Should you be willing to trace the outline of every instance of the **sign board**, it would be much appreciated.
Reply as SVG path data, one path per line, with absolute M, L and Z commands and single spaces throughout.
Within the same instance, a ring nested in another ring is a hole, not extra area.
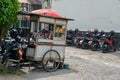
M 40 22 L 53 23 L 54 24 L 55 23 L 55 19 L 51 18 L 44 17 L 40 17 Z
M 67 24 L 67 21 L 66 20 L 56 19 L 56 24 L 65 25 Z

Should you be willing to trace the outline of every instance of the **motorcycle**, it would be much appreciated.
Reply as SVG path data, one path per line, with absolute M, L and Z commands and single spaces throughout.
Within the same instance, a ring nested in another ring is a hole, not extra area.
M 4 52 L 2 59 L 2 64 L 5 65 L 6 68 L 9 67 L 8 64 L 7 64 L 9 59 L 11 59 L 16 60 L 20 62 L 26 59 L 26 53 L 25 55 L 26 51 L 25 53 L 27 47 L 27 43 L 25 46 L 25 43 L 22 38 L 19 40 L 19 41 L 15 39 L 15 41 L 14 41 L 9 45 L 7 47 L 5 51 Z M 17 65 L 18 65 L 18 64 L 17 63 Z
M 80 48 L 81 47 L 80 43 L 81 45 L 82 37 L 76 37 L 76 39 L 75 44 L 76 48 Z
M 80 40 L 80 44 L 82 49 L 88 49 L 90 46 L 92 42 L 92 38 L 82 38 L 84 39 Z
M 98 50 L 99 48 L 100 50 L 100 35 L 98 34 L 96 35 L 94 35 L 92 41 L 91 45 L 89 46 L 91 46 L 91 50 L 94 51 Z
M 109 36 L 105 36 L 107 37 L 103 39 L 102 52 L 105 53 L 109 51 L 116 51 L 116 49 L 113 45 L 113 43 L 114 39 Z
M 71 46 L 74 45 L 74 39 L 72 34 L 68 34 L 66 40 L 66 44 L 67 46 Z
M 2 40 L 1 45 L 0 56 L 3 56 L 4 52 L 7 48 L 8 46 L 12 44 L 12 43 L 16 40 L 10 37 L 6 37 Z

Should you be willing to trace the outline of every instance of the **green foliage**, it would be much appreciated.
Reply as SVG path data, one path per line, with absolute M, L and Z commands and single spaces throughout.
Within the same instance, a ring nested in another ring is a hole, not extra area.
M 0 0 L 0 42 L 2 38 L 3 37 L 7 30 L 9 25 L 11 24 L 15 24 L 17 21 L 17 13 L 20 9 L 20 5 L 18 1 L 19 0 Z
M 12 72 L 14 73 L 12 74 L 21 75 L 21 71 L 18 69 Z
M 17 11 L 18 13 L 20 6 L 19 8 L 19 4 L 18 0 L 0 0 L 0 27 L 4 26 L 8 25 L 7 26 L 13 23 L 15 24 L 17 20 Z
M 7 74 L 7 69 L 2 65 L 0 65 L 0 74 Z
M 12 71 L 4 67 L 4 65 L 0 65 L 0 74 L 8 74 L 9 73 L 10 74 L 21 75 L 21 71 L 18 69 L 13 70 L 11 67 Z

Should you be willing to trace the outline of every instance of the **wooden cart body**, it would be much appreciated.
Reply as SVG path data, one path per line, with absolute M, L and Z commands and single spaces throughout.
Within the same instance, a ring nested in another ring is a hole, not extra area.
M 42 61 L 43 56 L 47 51 L 51 50 L 55 50 L 59 53 L 61 58 L 61 62 L 64 62 L 65 56 L 65 46 L 64 45 L 50 44 L 36 44 L 35 48 L 28 47 L 26 55 L 27 57 L 28 58 L 34 61 Z
M 60 66 L 63 66 L 64 61 L 65 57 L 65 50 L 66 42 L 67 26 L 68 20 L 73 20 L 71 19 L 70 19 L 59 17 L 48 16 L 37 14 L 30 13 L 29 16 L 30 14 L 30 31 L 33 35 L 34 33 L 34 40 L 32 37 L 32 40 L 30 35 L 29 40 L 29 44 L 27 49 L 26 54 L 27 59 L 31 60 L 35 62 L 39 62 L 41 63 L 42 61 L 42 65 L 46 71 L 54 71 L 58 68 L 61 63 L 62 65 Z M 48 63 L 49 60 L 52 64 L 53 63 L 53 69 L 50 69 L 46 67 Z M 43 37 L 42 35 L 43 31 L 45 33 Z M 54 66 L 55 66 L 57 67 L 54 68 Z M 46 62 L 45 64 L 43 63 Z M 51 54 L 51 58 L 50 56 Z

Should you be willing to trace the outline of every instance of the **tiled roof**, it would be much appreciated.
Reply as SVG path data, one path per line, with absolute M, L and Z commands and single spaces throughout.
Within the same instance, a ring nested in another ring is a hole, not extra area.
M 17 0 L 21 3 L 25 3 L 36 4 L 40 4 L 41 6 L 41 1 L 39 0 Z

